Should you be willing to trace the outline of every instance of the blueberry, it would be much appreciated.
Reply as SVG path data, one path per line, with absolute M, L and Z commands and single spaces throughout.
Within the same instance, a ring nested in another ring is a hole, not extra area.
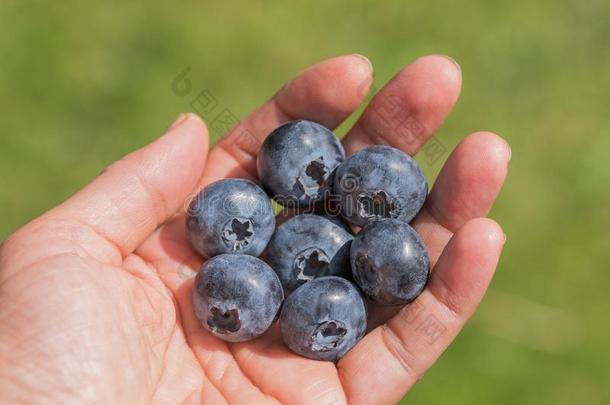
M 275 225 L 275 218 L 270 199 L 261 188 L 251 181 L 243 179 L 225 179 L 214 182 L 203 189 L 193 200 L 188 208 L 187 229 L 188 238 L 195 250 L 205 257 L 209 258 L 222 253 L 240 253 L 258 256 L 264 249 L 273 233 Z
M 424 174 L 416 161 L 406 154 L 399 150 L 388 146 L 377 145 L 367 147 L 353 154 L 337 168 L 334 183 L 334 190 L 342 216 L 349 222 L 362 227 L 372 220 L 379 218 L 395 218 L 407 222 L 412 220 L 422 207 L 427 194 L 427 184 Z
M 328 220 L 334 224 L 340 227 L 350 234 L 352 234 L 352 230 L 351 230 L 349 225 L 344 221 L 340 215 L 334 214 L 332 212 L 328 212 L 324 210 L 319 211 L 321 212 L 316 212 L 315 215 L 317 215 Z
M 319 360 L 337 360 L 349 351 L 365 334 L 367 315 L 366 305 L 358 289 L 349 281 L 339 277 L 330 276 L 318 278 L 307 283 L 298 288 L 286 299 L 280 315 L 280 327 L 283 340 L 290 349 L 296 353 L 309 358 Z
M 351 265 L 354 279 L 368 298 L 372 301 L 380 304 L 389 305 L 407 304 L 417 297 L 423 290 L 427 282 L 429 273 L 429 258 L 427 250 L 419 236 L 411 226 L 402 221 L 394 219 L 380 219 L 364 227 L 354 239 L 351 246 L 350 253 Z
M 353 237 L 349 232 L 325 218 L 317 215 L 304 214 L 293 217 L 278 227 L 267 247 L 268 262 L 278 275 L 286 292 L 289 293 L 306 282 L 315 278 L 323 276 L 337 276 L 350 277 L 349 246 Z
M 195 279 L 193 290 L 193 307 L 196 316 L 204 327 L 220 339 L 231 342 L 236 342 L 249 340 L 259 336 L 269 329 L 276 319 L 283 299 L 283 294 L 280 282 L 273 270 L 263 261 L 252 256 L 240 254 L 222 254 L 211 259 L 205 263 Z
M 330 130 L 319 124 L 304 120 L 299 120 L 286 123 L 275 129 L 264 141 L 259 152 L 257 161 L 258 175 L 265 190 L 280 204 L 290 207 L 307 207 L 323 200 L 328 196 L 331 190 L 334 169 L 345 159 L 344 150 L 340 142 Z

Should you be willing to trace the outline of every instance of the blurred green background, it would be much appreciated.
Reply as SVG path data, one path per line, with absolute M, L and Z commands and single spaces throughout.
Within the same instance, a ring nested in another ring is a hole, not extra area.
M 406 397 L 413 403 L 492 404 L 610 404 L 609 290 L 610 284 L 610 3 L 606 0 L 470 2 L 404 1 L 331 3 L 306 1 L 266 3 L 253 1 L 213 2 L 64 2 L 2 0 L 0 8 L 0 240 L 22 224 L 65 199 L 115 159 L 155 138 L 181 112 L 188 110 L 195 91 L 208 89 L 220 105 L 239 117 L 254 109 L 296 72 L 329 56 L 357 52 L 367 55 L 375 65 L 377 89 L 407 62 L 425 53 L 449 53 L 461 63 L 464 79 L 462 98 L 436 137 L 450 150 L 465 134 L 482 129 L 495 131 L 510 141 L 513 152 L 508 181 L 491 215 L 504 226 L 508 240 L 499 271 L 479 312 L 447 352 Z M 183 97 L 172 92 L 172 80 L 188 66 L 194 93 Z M 442 162 L 423 166 L 432 180 Z

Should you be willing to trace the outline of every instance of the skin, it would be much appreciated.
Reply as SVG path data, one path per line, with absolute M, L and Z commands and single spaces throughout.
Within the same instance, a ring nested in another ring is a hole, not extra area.
M 507 142 L 491 132 L 478 132 L 465 137 L 448 156 L 425 205 L 413 224 L 429 249 L 432 271 L 426 290 L 403 310 L 370 308 L 372 330 L 338 363 L 310 361 L 285 348 L 276 329 L 252 342 L 228 344 L 213 337 L 196 321 L 191 302 L 192 277 L 203 262 L 187 244 L 183 203 L 206 184 L 225 177 L 256 177 L 256 154 L 263 137 L 282 122 L 302 117 L 335 128 L 363 102 L 372 79 L 372 65 L 362 56 L 350 55 L 329 59 L 306 70 L 280 89 L 269 101 L 245 118 L 208 152 L 208 132 L 203 122 L 192 113 L 180 117 L 162 138 L 116 162 L 74 196 L 17 231 L 4 242 L 0 251 L 0 392 L 2 402 L 27 401 L 141 403 L 327 403 L 396 403 L 441 355 L 476 309 L 493 275 L 506 238 L 499 225 L 486 217 L 505 179 L 510 152 Z M 347 155 L 371 143 L 387 143 L 414 156 L 437 130 L 457 100 L 461 85 L 460 67 L 448 57 L 434 55 L 420 58 L 403 69 L 376 95 L 343 141 Z M 395 114 L 384 120 L 378 112 L 390 102 L 397 106 Z M 408 130 L 394 131 L 402 123 L 409 123 Z

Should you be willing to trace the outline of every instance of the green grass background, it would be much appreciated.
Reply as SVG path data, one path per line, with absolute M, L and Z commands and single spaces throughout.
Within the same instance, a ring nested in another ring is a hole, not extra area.
M 296 72 L 324 58 L 357 51 L 371 58 L 376 68 L 375 86 L 379 88 L 401 67 L 418 56 L 430 53 L 447 53 L 459 60 L 464 74 L 463 97 L 436 136 L 449 150 L 467 133 L 482 129 L 495 131 L 511 142 L 513 152 L 509 177 L 491 216 L 502 224 L 509 238 L 495 280 L 477 315 L 441 359 L 406 397 L 413 403 L 434 404 L 595 404 L 610 403 L 609 290 L 610 282 L 610 4 L 607 0 L 531 1 L 494 2 L 482 0 L 463 2 L 424 1 L 278 2 L 239 1 L 134 2 L 30 1 L 2 0 L 0 8 L 0 240 L 27 221 L 65 199 L 115 159 L 155 138 L 179 113 L 190 109 L 191 96 L 181 97 L 172 93 L 171 82 L 188 65 L 194 91 L 208 89 L 222 106 L 240 118 L 260 104 Z M 441 166 L 423 164 L 432 180 Z

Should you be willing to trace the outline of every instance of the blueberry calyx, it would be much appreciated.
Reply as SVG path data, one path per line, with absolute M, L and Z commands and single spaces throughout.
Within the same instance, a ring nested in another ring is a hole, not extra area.
M 322 185 L 326 179 L 327 175 L 327 170 L 324 164 L 323 158 L 321 155 L 319 158 L 313 161 L 307 166 L 305 170 L 305 174 L 315 181 L 318 185 Z
M 344 325 L 340 322 L 332 320 L 319 323 L 310 338 L 311 349 L 316 352 L 327 351 L 334 349 L 340 344 L 347 332 L 347 330 Z
M 310 198 L 314 198 L 318 195 L 320 187 L 322 187 L 326 181 L 328 176 L 328 170 L 324 162 L 323 156 L 320 156 L 319 158 L 310 162 L 304 169 L 302 174 L 296 178 L 296 182 L 294 188 L 300 192 L 301 197 L 306 196 Z
M 229 246 L 232 251 L 240 250 L 249 245 L 249 244 L 254 233 L 251 221 L 247 219 L 235 217 L 226 223 L 223 229 L 222 236 L 223 242 Z
M 362 275 L 366 282 L 371 283 L 376 283 L 378 276 L 374 269 L 374 266 L 370 258 L 366 254 L 358 254 L 354 262 L 355 267 Z
M 380 190 L 372 193 L 362 194 L 358 196 L 358 215 L 366 219 L 383 217 L 384 218 L 394 218 L 398 216 L 399 212 L 395 199 L 383 190 Z
M 330 259 L 323 250 L 315 248 L 310 248 L 301 252 L 297 255 L 294 263 L 295 271 L 297 274 L 297 279 L 307 281 L 314 279 L 314 278 L 327 273 L 330 263 Z
M 207 320 L 207 324 L 214 332 L 222 334 L 233 333 L 237 331 L 241 328 L 241 322 L 239 316 L 239 311 L 236 309 L 232 309 L 224 310 L 213 306 L 210 310 L 210 315 Z

